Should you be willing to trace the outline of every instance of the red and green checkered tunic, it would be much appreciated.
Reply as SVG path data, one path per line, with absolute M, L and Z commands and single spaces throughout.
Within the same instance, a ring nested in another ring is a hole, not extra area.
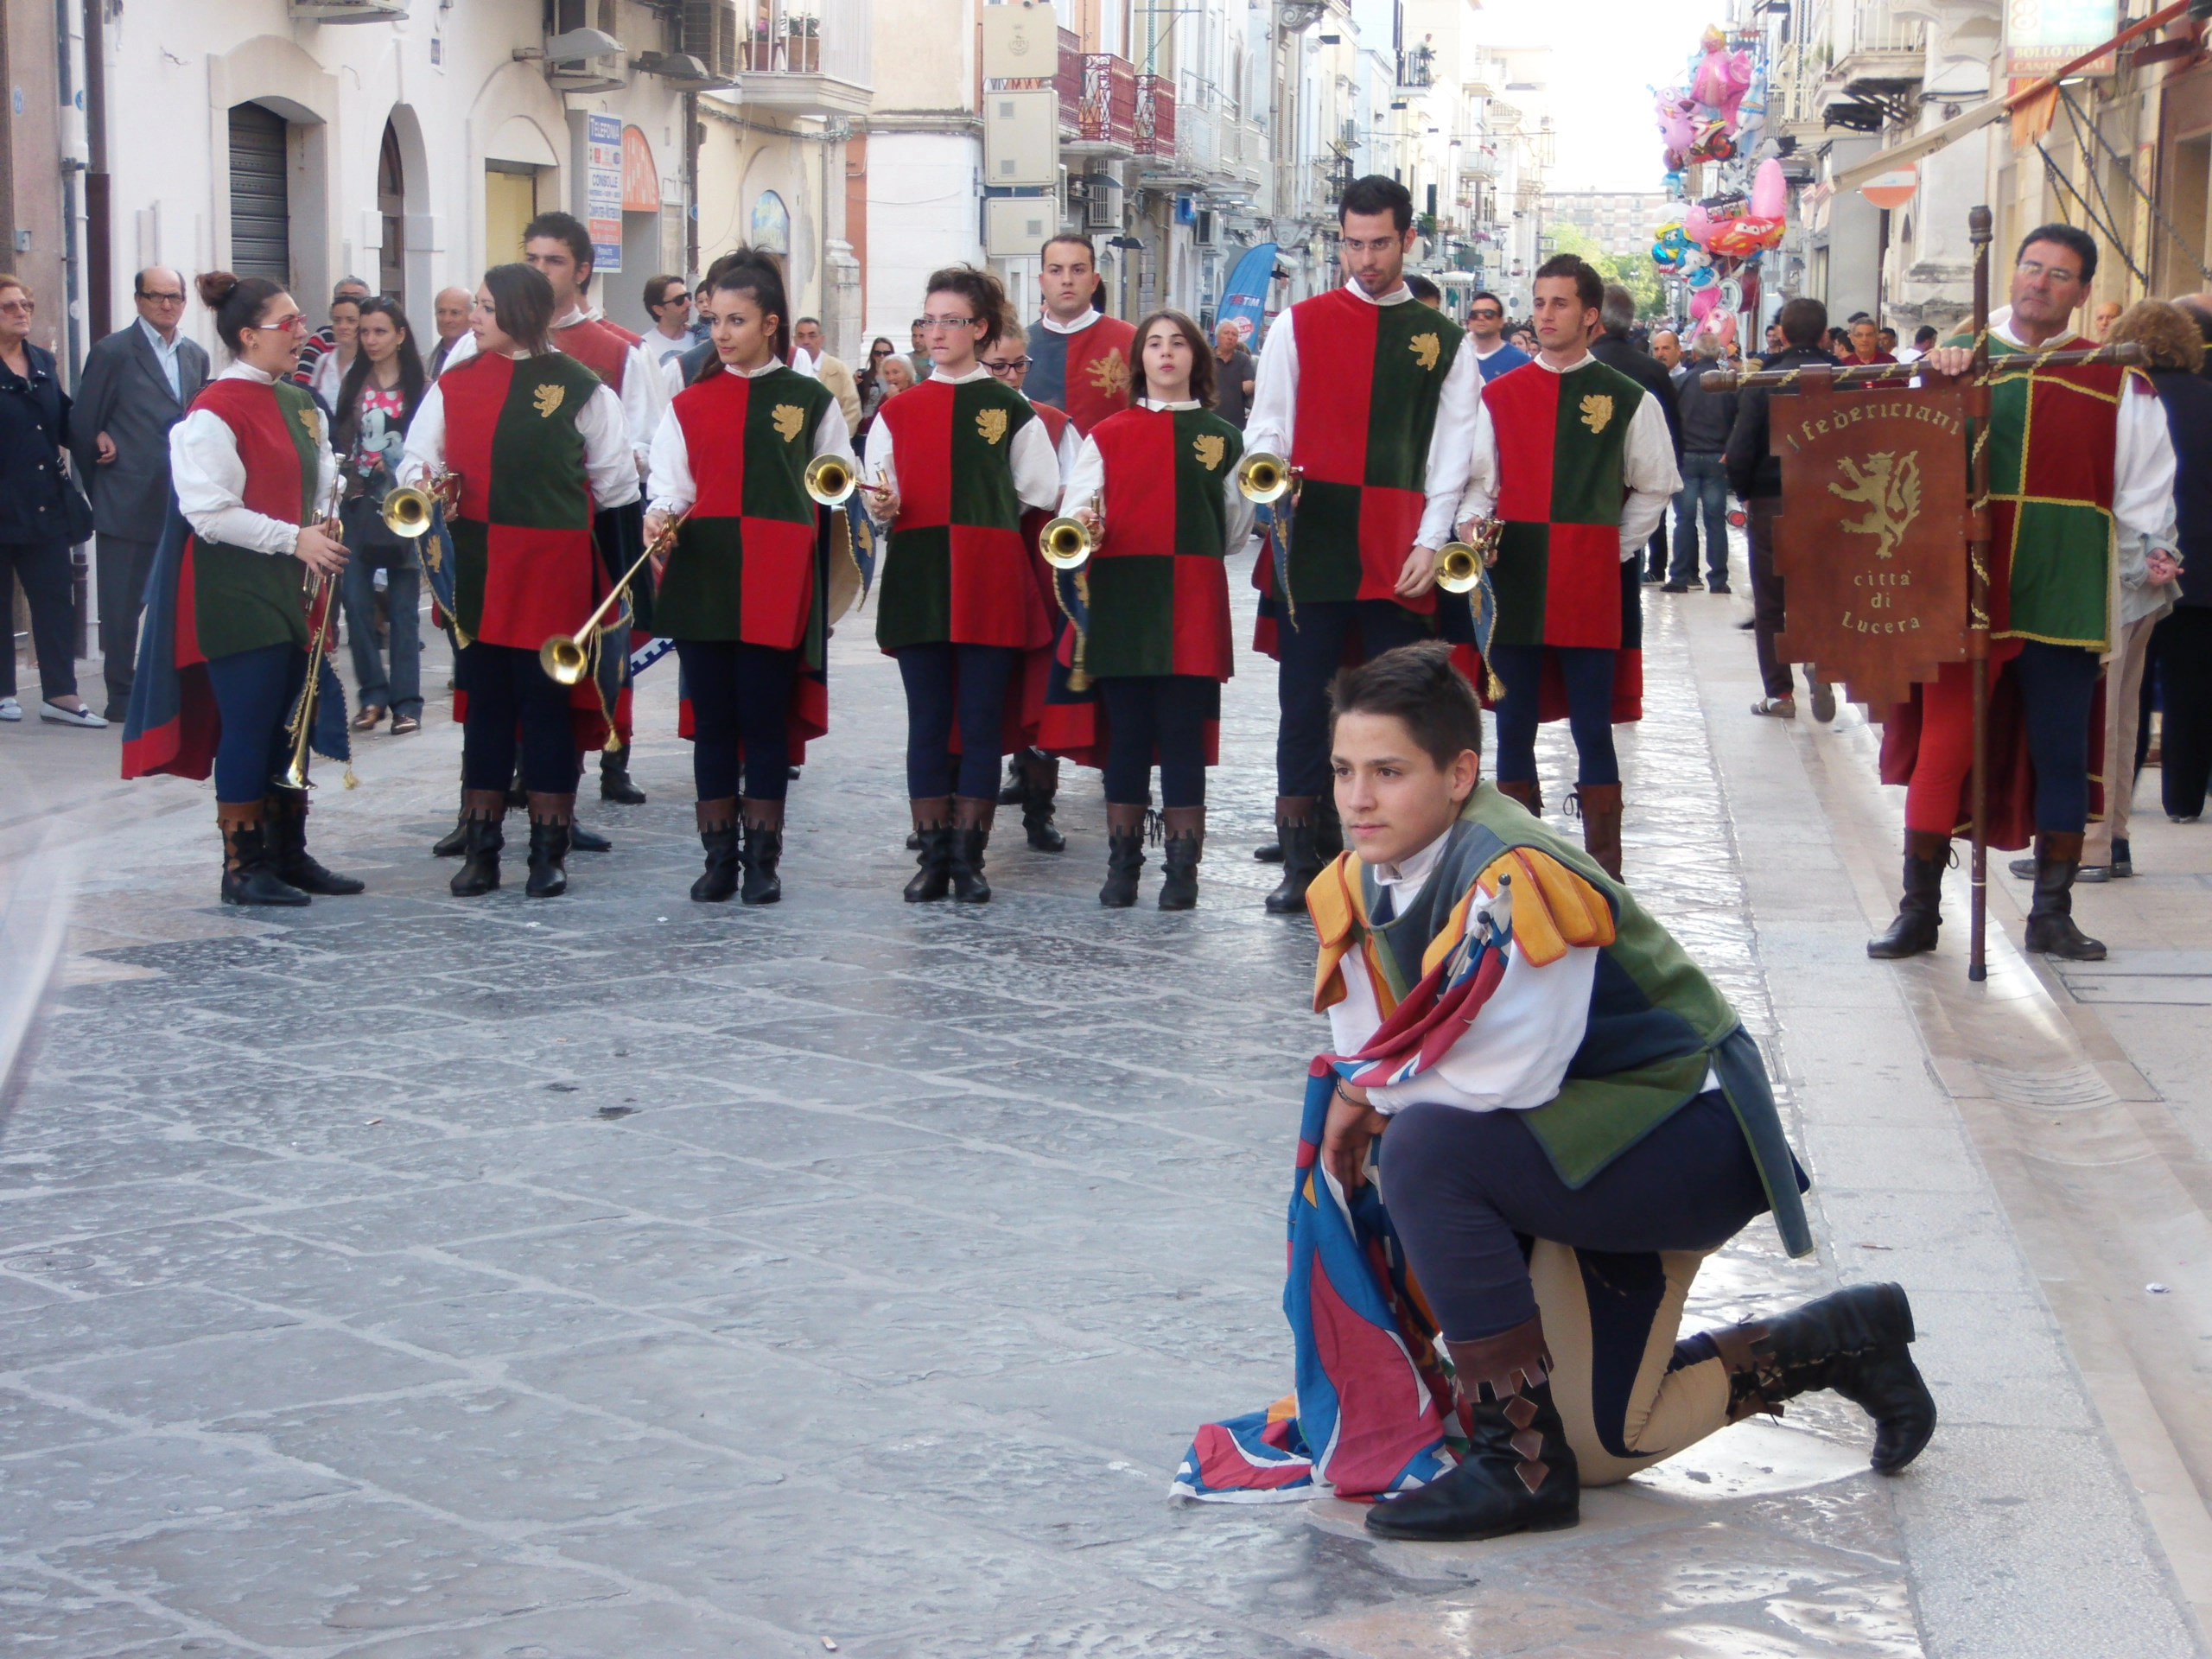
M 1052 632 L 1021 528 L 1021 507 L 1008 459 L 1015 433 L 1037 416 L 1022 396 L 988 378 L 957 384 L 933 378 L 885 403 L 877 417 L 890 427 L 901 511 L 890 536 L 881 571 L 877 638 L 886 652 L 912 645 L 950 642 L 1033 649 L 1049 643 Z
M 670 639 L 706 641 L 739 641 L 779 650 L 800 650 L 819 620 L 817 509 L 804 491 L 804 474 L 818 423 L 834 395 L 821 383 L 784 367 L 754 378 L 727 372 L 709 372 L 673 399 L 672 409 L 684 436 L 696 497 L 662 576 L 656 605 L 656 626 Z
M 286 642 L 306 646 L 309 633 L 303 597 L 304 568 L 296 559 L 213 543 L 194 535 L 186 547 L 180 578 L 180 618 L 190 624 L 193 638 L 179 641 L 177 659 L 181 666 Z M 232 430 L 246 476 L 241 500 L 253 512 L 288 524 L 305 524 L 315 517 L 324 418 L 308 391 L 287 381 L 266 385 L 240 378 L 212 380 L 194 400 L 193 410 L 211 412 Z
M 1484 392 L 1499 448 L 1500 490 L 1496 512 L 1505 524 L 1492 576 L 1497 602 L 1495 645 L 1616 648 L 1623 646 L 1624 601 L 1619 530 L 1625 500 L 1624 460 L 1627 435 L 1644 393 L 1636 382 L 1594 359 L 1564 375 L 1535 362 L 1510 371 L 1487 385 Z
M 1303 473 L 1293 523 L 1288 580 L 1294 602 L 1390 599 L 1425 512 L 1427 454 L 1445 381 L 1461 345 L 1462 331 L 1443 315 L 1415 301 L 1379 306 L 1340 288 L 1294 305 L 1287 318 L 1296 341 L 1299 369 L 1291 461 Z M 1436 607 L 1432 594 L 1406 605 L 1426 614 Z
M 1139 408 L 1109 416 L 1090 433 L 1104 463 L 1103 518 L 1108 534 L 1085 571 L 1090 621 L 1084 665 L 1093 678 L 1178 674 L 1226 680 L 1234 673 L 1224 548 L 1227 512 L 1223 490 L 1242 456 L 1242 437 L 1230 423 L 1205 410 L 1155 410 Z
M 1993 524 L 1990 623 L 1994 641 L 2030 640 L 2101 651 L 2109 647 L 2108 604 L 2119 402 L 2128 391 L 2128 372 L 2119 365 L 2089 364 L 2004 377 L 1993 385 L 1989 468 Z M 2078 337 L 2046 343 L 2050 349 L 2088 349 L 2094 342 Z M 2011 355 L 2018 349 L 1993 334 L 1988 343 L 1992 357 Z
M 455 622 L 467 639 L 535 652 L 550 635 L 570 633 L 582 624 L 604 591 L 591 536 L 593 506 L 577 417 L 601 383 L 588 367 L 564 353 L 550 353 L 518 360 L 499 353 L 477 355 L 444 372 L 437 384 L 444 404 L 447 464 L 460 474 L 460 498 L 449 526 L 455 550 Z

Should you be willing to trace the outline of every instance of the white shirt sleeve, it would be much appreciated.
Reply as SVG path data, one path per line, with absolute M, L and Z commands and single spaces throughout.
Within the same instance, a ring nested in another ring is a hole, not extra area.
M 1435 550 L 1452 538 L 1452 526 L 1470 478 L 1470 457 L 1482 416 L 1480 371 L 1473 353 L 1463 341 L 1443 384 L 1427 456 L 1425 476 L 1426 502 L 1416 544 Z
M 249 510 L 243 502 L 247 474 L 232 429 L 209 410 L 194 410 L 170 430 L 169 442 L 171 475 L 180 508 L 196 535 L 212 542 L 284 557 L 295 555 L 299 526 Z M 337 467 L 326 442 L 320 450 L 318 496 L 326 499 Z
M 684 388 L 682 375 L 683 352 L 671 353 L 661 359 L 660 372 L 663 383 L 664 399 L 670 403 Z
M 624 371 L 620 401 L 638 470 L 642 474 L 649 463 L 652 443 L 667 403 L 663 379 L 640 345 L 629 347 Z
M 1223 485 L 1224 505 L 1224 556 L 1232 556 L 1242 551 L 1252 535 L 1255 516 L 1255 504 L 1243 493 L 1237 484 L 1236 469 L 1231 467 L 1224 477 Z
M 891 424 L 879 416 L 870 427 L 865 440 L 862 478 L 871 485 L 887 486 L 897 492 L 897 474 L 893 459 L 893 442 Z M 877 516 L 874 507 L 875 497 L 863 495 L 863 504 L 873 522 L 887 528 L 892 521 Z
M 1498 456 L 1495 430 L 1485 403 L 1478 406 L 1469 451 L 1466 484 L 1453 520 L 1453 524 L 1489 516 L 1495 508 L 1498 493 Z
M 1071 476 L 1084 442 L 1083 435 L 1079 434 L 1071 420 L 1064 423 L 1057 448 L 1057 457 L 1064 481 Z
M 2171 550 L 2177 546 L 2177 524 L 2173 496 L 2177 466 L 2162 398 L 2139 391 L 2132 375 L 2123 388 L 2117 426 L 2113 512 L 2118 535 L 2123 543 L 2142 536 L 2153 545 Z
M 1103 454 L 1094 439 L 1085 436 L 1080 441 L 1074 462 L 1067 470 L 1067 480 L 1059 508 L 1061 513 L 1071 516 L 1087 507 L 1096 511 L 1103 493 L 1104 474 Z
M 1565 956 L 1542 967 L 1533 966 L 1512 950 L 1498 987 L 1452 1048 L 1420 1076 L 1409 1081 L 1370 1090 L 1375 1109 L 1388 1116 L 1415 1103 L 1436 1103 L 1474 1111 L 1534 1109 L 1553 1101 L 1586 1034 L 1588 1005 L 1599 951 L 1596 946 L 1569 946 Z M 1348 995 L 1328 1011 L 1337 1053 L 1355 1052 L 1381 1025 L 1379 1009 L 1361 952 L 1353 950 L 1341 963 Z
M 1665 416 L 1656 397 L 1648 393 L 1639 399 L 1624 453 L 1624 481 L 1629 492 L 1619 529 L 1622 563 L 1637 557 L 1663 518 L 1675 493 L 1681 486 Z
M 423 487 L 444 463 L 445 437 L 441 371 L 441 382 L 434 382 L 428 387 L 405 437 L 397 481 L 412 487 Z
M 595 388 L 577 417 L 577 428 L 585 442 L 585 465 L 595 512 L 626 505 L 639 499 L 641 493 L 636 452 L 630 441 L 627 418 L 623 404 L 612 389 L 602 383 Z
M 1245 429 L 1246 454 L 1265 451 L 1288 458 L 1294 443 L 1299 362 L 1295 334 L 1289 312 L 1280 313 L 1262 346 Z
M 696 493 L 688 454 L 688 442 L 681 423 L 671 405 L 663 415 L 651 448 L 647 499 L 649 510 L 675 514 L 693 505 Z
M 1062 473 L 1058 454 L 1041 417 L 1033 417 L 1025 422 L 1012 441 L 1008 459 L 1019 499 L 1026 505 L 1052 512 L 1060 501 Z
M 836 456 L 851 465 L 857 475 L 859 463 L 851 442 L 851 430 L 846 421 L 843 408 L 834 397 L 819 418 L 812 439 L 810 459 L 826 455 Z

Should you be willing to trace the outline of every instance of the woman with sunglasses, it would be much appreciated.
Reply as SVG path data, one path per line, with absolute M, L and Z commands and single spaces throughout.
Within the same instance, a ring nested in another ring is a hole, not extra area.
M 990 272 L 960 265 L 932 275 L 917 328 L 926 341 L 932 371 L 927 381 L 884 404 L 868 440 L 864 474 L 870 481 L 870 512 L 890 531 L 881 570 L 877 643 L 899 661 L 908 701 L 907 784 L 914 828 L 920 839 L 919 871 L 904 890 L 908 902 L 988 900 L 982 861 L 997 804 L 999 759 L 1007 752 L 1009 699 L 1016 710 L 1040 697 L 1052 627 L 1021 523 L 1023 506 L 1052 509 L 1060 494 L 1059 463 L 1046 427 L 1023 397 L 996 380 L 978 355 L 1014 328 L 1002 284 Z M 953 768 L 955 722 L 958 728 L 957 773 L 950 798 L 944 791 Z
M 399 482 L 421 488 L 450 468 L 460 489 L 448 524 L 454 550 L 455 628 L 465 643 L 455 664 L 464 723 L 463 770 L 466 861 L 449 884 L 455 896 L 479 896 L 498 888 L 506 797 L 519 746 L 530 822 L 528 897 L 564 893 L 581 750 L 601 747 L 612 726 L 594 675 L 566 687 L 544 672 L 538 650 L 549 638 L 577 631 L 606 593 L 607 581 L 593 543 L 594 512 L 637 501 L 640 486 L 622 404 L 611 386 L 550 341 L 556 301 L 547 277 L 522 263 L 492 267 L 477 292 L 470 319 L 477 353 L 448 367 L 425 394 L 407 435 Z
M 864 441 L 880 406 L 891 394 L 891 389 L 884 379 L 882 370 L 887 360 L 897 355 L 894 346 L 888 338 L 878 336 L 871 343 L 867 361 L 857 378 L 861 399 L 862 418 L 855 435 L 856 441 Z
M 342 542 L 327 518 L 338 474 L 321 412 L 308 390 L 289 380 L 307 321 L 290 295 L 271 281 L 214 271 L 195 284 L 233 361 L 201 391 L 169 436 L 172 485 L 191 535 L 181 543 L 165 537 L 155 567 L 124 750 L 124 777 L 164 772 L 203 779 L 213 771 L 225 862 L 219 896 L 229 905 L 302 906 L 316 896 L 359 893 L 363 883 L 329 872 L 306 852 L 307 790 L 283 786 L 288 718 L 306 683 L 310 617 L 303 590 L 309 575 L 323 578 L 326 607 L 347 560 Z
M 426 374 L 406 319 L 395 301 L 378 296 L 359 302 L 354 330 L 355 354 L 335 393 L 335 447 L 343 459 L 346 484 L 340 514 L 352 554 L 342 586 L 359 706 L 354 729 L 373 730 L 389 709 L 393 735 L 411 734 L 421 728 L 419 572 L 416 543 L 385 528 L 381 508 L 394 483 L 407 431 L 426 390 Z M 376 633 L 375 575 L 385 571 L 390 657 L 389 671 Z

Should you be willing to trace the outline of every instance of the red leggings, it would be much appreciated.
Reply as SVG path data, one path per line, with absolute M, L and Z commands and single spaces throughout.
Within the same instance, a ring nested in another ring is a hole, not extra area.
M 2031 640 L 2019 643 L 2017 654 L 2001 666 L 2017 689 L 2021 720 L 2033 769 L 2035 828 L 2040 833 L 2082 833 L 2089 808 L 2089 727 L 2100 671 L 2097 654 L 2090 650 Z M 1961 794 L 1971 772 L 1972 708 L 1970 666 L 1963 662 L 1943 664 L 1937 682 L 1921 685 L 1923 713 L 1917 754 L 1906 801 L 1907 829 L 1948 835 L 1961 822 Z M 1992 663 L 1993 681 L 2001 664 Z
M 1962 794 L 1972 769 L 1972 684 L 1970 665 L 1963 661 L 1943 664 L 1937 681 L 1920 683 L 1922 706 L 1917 753 L 1906 798 L 1905 823 L 1908 830 L 1948 836 L 1963 821 Z

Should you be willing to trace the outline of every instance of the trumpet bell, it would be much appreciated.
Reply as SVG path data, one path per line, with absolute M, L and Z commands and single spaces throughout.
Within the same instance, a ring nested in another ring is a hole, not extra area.
M 810 499 L 819 505 L 829 507 L 842 506 L 857 487 L 857 477 L 850 465 L 839 457 L 832 455 L 820 455 L 810 461 L 804 473 L 804 487 Z
M 1255 452 L 1243 458 L 1237 475 L 1238 489 L 1247 499 L 1259 504 L 1273 503 L 1289 493 L 1294 479 L 1293 468 L 1282 457 L 1268 452 Z
M 1039 534 L 1040 553 L 1047 563 L 1058 570 L 1073 570 L 1086 564 L 1095 549 L 1091 533 L 1080 519 L 1071 517 L 1058 517 L 1048 522 Z
M 553 636 L 542 644 L 539 654 L 540 665 L 549 677 L 563 685 L 574 685 L 582 679 L 586 665 L 586 654 L 582 645 L 571 636 Z
M 1455 541 L 1446 544 L 1438 551 L 1436 567 L 1436 584 L 1441 590 L 1455 594 L 1471 593 L 1479 585 L 1484 561 L 1476 547 L 1467 543 Z
M 393 534 L 410 539 L 423 536 L 429 531 L 435 504 L 433 498 L 426 492 L 409 486 L 389 491 L 382 505 L 382 519 L 386 529 Z

